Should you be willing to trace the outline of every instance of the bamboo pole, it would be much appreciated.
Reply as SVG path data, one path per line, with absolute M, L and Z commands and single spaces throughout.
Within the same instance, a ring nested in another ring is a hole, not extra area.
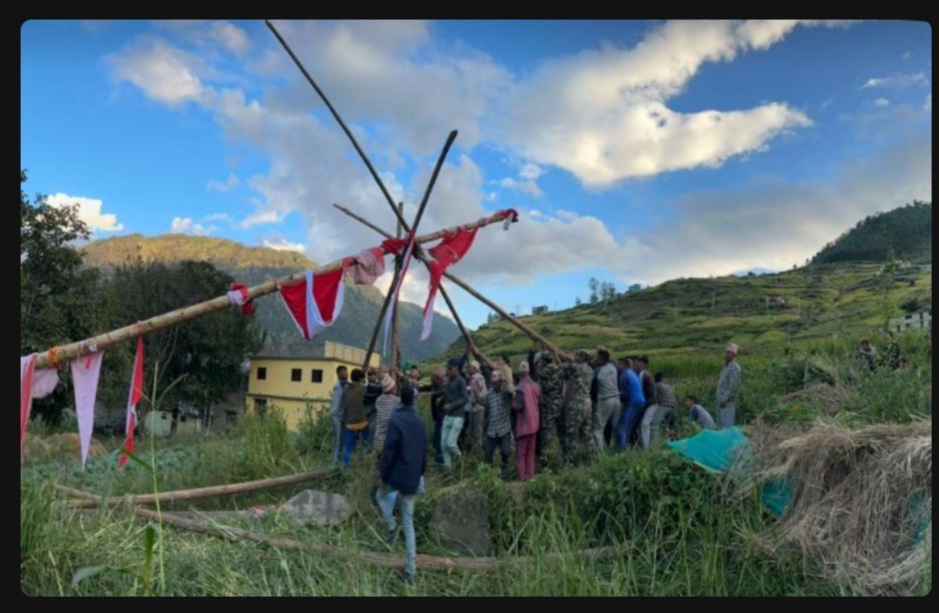
M 471 336 L 461 320 L 449 296 L 441 283 L 438 289 L 445 300 L 452 315 L 467 343 L 471 352 L 475 347 L 476 351 L 486 366 L 490 369 L 495 369 L 495 365 L 480 351 L 475 346 Z
M 281 537 L 272 537 L 249 531 L 181 517 L 172 513 L 160 513 L 137 507 L 133 510 L 137 517 L 149 521 L 155 521 L 184 530 L 216 536 L 232 540 L 240 540 L 264 544 L 276 548 L 301 550 L 344 558 L 356 562 L 361 561 L 373 566 L 395 569 L 403 568 L 406 560 L 404 555 L 363 551 L 307 542 Z M 527 563 L 534 561 L 535 557 L 449 557 L 418 554 L 415 561 L 419 569 L 430 571 L 445 571 L 456 569 L 475 571 L 491 571 L 510 564 Z M 607 547 L 575 551 L 568 554 L 595 560 L 611 558 L 630 549 L 626 547 Z M 566 554 L 551 554 L 537 558 L 540 560 L 558 558 Z
M 457 135 L 457 130 L 451 131 L 439 156 L 429 183 L 417 211 L 413 228 L 409 228 L 403 216 L 398 216 L 401 226 L 405 229 L 409 236 L 417 230 L 444 161 Z M 372 355 L 379 331 L 382 325 L 391 298 L 394 293 L 399 277 L 396 267 L 396 274 L 381 314 L 375 328 L 365 360 L 366 369 Z M 392 204 L 392 208 L 398 213 L 398 209 Z M 385 234 L 388 239 L 392 237 Z
M 372 164 L 335 108 L 320 87 L 316 83 L 285 40 L 269 20 L 265 20 L 265 23 L 288 53 L 309 83 L 314 89 L 326 105 L 344 132 L 350 140 L 386 199 L 401 224 L 406 227 L 408 226 L 399 212 L 391 196 Z
M 154 494 L 105 498 L 56 484 L 56 488 L 81 499 L 68 501 L 69 506 L 75 508 L 96 508 L 100 506 L 116 506 L 127 503 L 136 505 L 141 504 L 167 503 L 221 496 L 247 493 L 313 481 L 331 476 L 339 472 L 335 467 L 315 471 L 254 481 L 192 489 L 171 491 Z
M 449 271 L 444 271 L 443 276 L 452 281 L 479 300 L 491 308 L 533 340 L 542 344 L 545 348 L 563 359 L 571 361 L 571 356 L 531 329 L 507 313 L 500 307 L 472 288 L 465 282 L 451 274 Z M 345 207 L 334 203 L 334 207 L 366 226 L 390 239 L 390 235 L 375 225 Z M 418 256 L 423 262 L 427 263 L 423 256 Z
M 231 307 L 231 302 L 226 294 L 211 300 L 170 312 L 81 341 L 55 347 L 48 351 L 37 353 L 35 368 L 46 368 L 50 366 L 50 351 L 56 351 L 56 366 L 63 366 L 73 359 L 92 353 L 92 349 L 101 350 L 112 345 L 216 311 Z M 305 280 L 305 272 L 299 272 L 281 279 L 268 281 L 249 289 L 249 298 L 254 298 L 273 293 L 281 286 Z M 436 241 L 458 228 L 441 230 L 416 238 L 415 243 L 420 244 Z M 460 226 L 468 230 L 483 227 L 503 221 L 502 217 L 495 215 L 488 218 Z M 314 269 L 314 274 L 322 274 L 342 268 L 342 260 L 337 260 Z
M 398 302 L 394 303 L 392 315 L 392 327 L 391 334 L 392 340 L 391 367 L 391 371 L 396 377 L 398 370 L 399 362 L 398 325 Z M 402 227 L 400 221 L 396 225 L 396 238 L 400 240 L 402 233 Z M 401 213 L 400 217 L 403 218 L 403 213 L 404 203 L 400 202 L 398 206 L 399 213 Z M 396 261 L 396 269 L 400 266 Z

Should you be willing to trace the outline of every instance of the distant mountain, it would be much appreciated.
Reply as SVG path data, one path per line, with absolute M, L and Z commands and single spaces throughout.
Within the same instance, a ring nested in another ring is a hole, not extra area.
M 843 262 L 884 262 L 891 256 L 908 261 L 931 260 L 932 236 L 932 204 L 915 201 L 913 203 L 893 210 L 866 217 L 832 243 L 825 246 L 811 261 L 811 265 L 833 264 Z
M 156 261 L 169 264 L 189 260 L 209 262 L 250 287 L 272 279 L 281 278 L 317 265 L 299 253 L 262 247 L 251 247 L 226 239 L 175 234 L 150 237 L 134 234 L 92 242 L 83 248 L 86 265 L 105 270 L 133 261 L 138 257 L 145 262 Z M 317 337 L 317 341 L 331 341 L 366 349 L 384 301 L 382 293 L 374 286 L 356 286 L 348 279 L 342 314 L 333 325 Z M 423 306 L 402 302 L 399 306 L 399 341 L 404 359 L 423 360 L 439 355 L 460 335 L 457 325 L 448 318 L 435 314 L 433 333 L 427 341 L 420 342 Z M 280 299 L 274 294 L 256 299 L 256 315 L 268 337 L 268 343 L 277 346 L 271 352 L 301 356 L 311 354 L 314 344 L 303 341 Z M 376 349 L 381 350 L 381 335 Z

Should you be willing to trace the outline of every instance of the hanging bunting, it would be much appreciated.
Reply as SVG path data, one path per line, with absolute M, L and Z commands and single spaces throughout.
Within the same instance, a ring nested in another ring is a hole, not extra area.
M 382 356 L 387 358 L 389 333 L 392 326 L 392 320 L 394 308 L 398 301 L 401 288 L 411 261 L 415 244 L 415 237 L 412 232 L 404 258 L 404 262 L 400 272 L 397 284 L 393 289 L 393 296 L 385 315 Z
M 76 412 L 78 424 L 81 449 L 82 469 L 85 468 L 90 447 L 94 422 L 94 411 L 102 361 L 103 352 L 98 352 L 74 359 L 71 363 L 71 369 L 74 388 Z
M 280 295 L 289 315 L 305 340 L 311 340 L 325 328 L 333 324 L 341 311 L 344 299 L 344 268 L 339 268 L 330 272 L 314 275 L 311 270 L 306 270 L 306 279 L 298 283 L 280 288 Z
M 144 350 L 143 337 L 139 335 L 127 410 L 125 449 L 133 454 L 134 450 L 134 432 L 137 426 L 137 413 L 136 408 L 143 395 L 143 366 Z M 121 455 L 119 462 L 119 468 L 123 469 L 128 459 L 126 455 Z
M 438 245 L 428 250 L 433 259 L 428 265 L 430 276 L 430 289 L 428 298 L 423 311 L 423 325 L 421 339 L 423 341 L 430 337 L 432 328 L 434 308 L 434 303 L 441 279 L 445 271 L 452 265 L 460 261 L 472 246 L 476 235 L 476 229 L 470 230 L 460 229 L 455 232 L 447 235 Z

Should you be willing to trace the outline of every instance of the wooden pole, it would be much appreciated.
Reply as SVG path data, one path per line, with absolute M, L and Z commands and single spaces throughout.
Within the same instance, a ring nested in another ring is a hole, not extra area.
M 391 369 L 393 375 L 397 375 L 400 359 L 400 352 L 398 342 L 398 302 L 394 303 L 392 317 L 392 327 L 391 334 L 392 338 Z M 400 221 L 396 225 L 396 238 L 400 239 L 402 234 L 402 227 Z M 403 212 L 404 202 L 399 202 L 398 209 L 400 214 L 399 217 L 403 219 Z M 396 261 L 396 270 L 400 267 Z
M 457 131 L 455 130 L 450 133 L 438 159 L 423 198 L 417 211 L 413 228 L 409 228 L 405 220 L 399 215 L 400 224 L 408 232 L 409 236 L 417 230 L 426 207 L 431 193 L 444 161 L 457 135 Z M 365 358 L 365 368 L 367 368 L 377 340 L 378 333 L 383 323 L 390 300 L 394 293 L 399 277 L 397 271 L 381 314 L 375 328 L 371 342 Z M 396 214 L 400 213 L 398 209 L 392 202 L 392 206 Z M 386 238 L 392 238 L 387 233 Z
M 305 473 L 232 484 L 228 484 L 194 489 L 170 491 L 156 494 L 104 498 L 57 484 L 55 488 L 81 499 L 69 501 L 69 506 L 76 508 L 96 508 L 100 506 L 117 506 L 126 503 L 137 505 L 141 504 L 168 503 L 227 495 L 240 494 L 318 480 L 337 474 L 338 468 L 328 468 Z
M 319 87 L 294 53 L 288 44 L 269 20 L 265 20 L 266 24 L 293 60 L 304 76 L 326 105 L 344 132 L 350 140 L 382 192 L 391 208 L 398 217 L 399 222 L 406 227 L 406 223 L 399 213 L 391 196 L 370 161 L 337 111 L 326 96 L 324 91 Z
M 172 513 L 159 513 L 141 508 L 134 508 L 134 514 L 141 519 L 158 522 L 180 529 L 229 539 L 261 543 L 275 548 L 304 550 L 319 554 L 334 556 L 385 568 L 400 569 L 405 565 L 405 555 L 364 551 L 302 541 L 281 537 L 271 537 L 241 529 L 181 517 Z M 420 570 L 435 571 L 445 571 L 456 569 L 475 571 L 489 571 L 511 564 L 533 562 L 536 557 L 448 557 L 419 554 L 415 557 L 417 566 Z M 608 547 L 574 551 L 567 555 L 591 559 L 606 559 L 626 552 L 632 547 L 628 545 L 624 547 Z M 538 558 L 542 560 L 561 557 L 566 554 L 550 554 Z
M 475 348 L 475 345 L 470 334 L 462 322 L 449 296 L 441 283 L 438 289 L 445 300 L 452 315 L 466 341 L 470 349 Z M 480 357 L 488 368 L 493 369 L 495 368 L 494 364 L 483 354 L 479 352 Z
M 216 311 L 232 307 L 227 294 L 208 301 L 167 313 L 81 341 L 55 347 L 45 352 L 37 353 L 35 368 L 46 368 L 50 366 L 50 352 L 54 350 L 56 366 L 63 366 L 74 358 L 90 354 L 93 348 L 101 350 L 112 345 Z M 249 299 L 273 293 L 282 285 L 288 285 L 305 279 L 305 272 L 299 272 L 284 278 L 266 282 L 249 289 Z M 497 214 L 488 218 L 460 226 L 467 230 L 483 227 L 504 221 L 504 217 Z M 421 244 L 438 240 L 460 228 L 440 230 L 417 238 L 414 242 Z M 314 274 L 322 274 L 333 271 L 342 267 L 342 260 L 338 260 L 314 269 Z
M 443 272 L 443 276 L 452 281 L 479 300 L 491 308 L 504 318 L 514 325 L 531 339 L 542 344 L 549 351 L 565 360 L 572 361 L 572 357 L 554 345 L 546 339 L 508 314 L 500 307 L 473 289 L 466 283 L 448 272 Z M 334 204 L 336 208 L 387 238 L 392 237 L 377 226 L 342 206 Z M 423 256 L 418 257 L 422 262 L 427 263 Z

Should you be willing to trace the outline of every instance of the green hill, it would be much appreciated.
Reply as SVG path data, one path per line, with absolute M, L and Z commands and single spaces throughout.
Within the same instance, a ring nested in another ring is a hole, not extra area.
M 153 261 L 172 263 L 186 260 L 205 261 L 232 275 L 235 279 L 250 286 L 315 267 L 314 263 L 301 254 L 263 247 L 250 247 L 230 240 L 179 234 L 172 234 L 150 237 L 134 234 L 93 242 L 84 247 L 85 265 L 105 270 L 133 261 L 139 256 L 144 262 Z M 348 280 L 342 313 L 337 322 L 316 338 L 320 341 L 333 341 L 356 347 L 367 348 L 384 299 L 380 291 L 372 286 L 357 286 Z M 399 307 L 399 341 L 405 359 L 421 360 L 440 355 L 460 334 L 455 322 L 436 314 L 432 335 L 425 343 L 419 340 L 422 323 L 422 306 L 402 302 Z M 270 343 L 293 355 L 306 355 L 313 345 L 301 339 L 295 325 L 275 294 L 256 299 L 256 313 Z
M 853 332 L 866 333 L 884 324 L 887 318 L 931 307 L 931 274 L 919 265 L 903 263 L 885 267 L 890 252 L 899 258 L 931 261 L 931 204 L 915 204 L 870 218 L 821 251 L 810 266 L 786 272 L 756 276 L 673 280 L 655 287 L 618 295 L 606 302 L 586 304 L 571 309 L 521 318 L 522 322 L 566 350 L 607 345 L 615 355 L 643 353 L 660 355 L 719 351 L 727 341 L 737 342 L 748 352 L 777 351 L 787 344 Z M 483 353 L 492 357 L 503 352 L 516 357 L 528 351 L 531 341 L 506 321 L 484 325 L 472 334 Z M 445 355 L 452 356 L 465 351 L 463 340 L 457 339 Z M 837 261 L 853 253 L 860 261 Z M 872 245 L 866 251 L 851 245 Z
M 914 261 L 931 260 L 932 235 L 931 220 L 931 204 L 915 201 L 911 204 L 891 211 L 867 217 L 834 241 L 825 246 L 811 261 L 811 265 L 864 261 L 883 262 L 892 256 L 904 260 Z

